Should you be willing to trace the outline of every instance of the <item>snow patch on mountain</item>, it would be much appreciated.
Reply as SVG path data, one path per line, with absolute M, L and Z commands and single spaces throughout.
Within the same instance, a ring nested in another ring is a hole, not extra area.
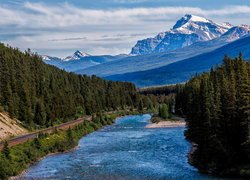
M 41 57 L 44 61 L 48 61 L 52 59 L 50 57 L 46 55 L 42 55 Z
M 221 36 L 221 39 L 223 39 L 227 42 L 230 42 L 238 39 L 246 35 L 250 34 L 250 26 L 248 25 L 238 25 L 240 26 L 235 26 L 230 29 L 225 33 Z
M 42 60 L 45 61 L 61 61 L 61 59 L 57 57 L 47 56 L 49 55 L 41 55 Z

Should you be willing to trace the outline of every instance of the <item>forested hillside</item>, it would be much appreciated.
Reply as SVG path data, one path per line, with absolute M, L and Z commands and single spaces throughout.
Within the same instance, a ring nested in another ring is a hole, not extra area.
M 243 176 L 250 176 L 250 138 L 249 140 L 250 127 L 250 62 L 243 60 L 241 54 L 238 58 L 232 59 L 225 57 L 221 66 L 214 68 L 208 73 L 204 73 L 193 78 L 181 88 L 178 89 L 176 100 L 176 110 L 180 113 L 184 113 L 187 118 L 187 123 L 188 127 L 186 133 L 187 139 L 194 143 L 194 148 L 190 155 L 190 162 L 202 172 L 220 174 L 235 175 L 239 174 Z
M 109 111 L 128 106 L 136 108 L 141 101 L 134 85 L 130 83 L 125 83 L 106 81 L 94 76 L 90 77 L 69 73 L 52 66 L 44 64 L 39 56 L 28 51 L 24 53 L 16 49 L 0 44 L 0 106 L 12 116 L 24 122 L 27 126 L 32 127 L 39 125 L 40 127 L 49 126 L 55 123 L 61 122 L 73 117 L 77 113 L 84 113 L 89 114 L 103 110 Z
M 178 87 L 179 86 L 173 85 L 169 85 L 165 86 L 159 86 L 153 87 L 143 88 L 139 89 L 139 91 L 141 94 L 148 95 L 150 94 L 155 95 L 164 95 L 168 96 L 167 95 L 176 93 L 176 91 Z

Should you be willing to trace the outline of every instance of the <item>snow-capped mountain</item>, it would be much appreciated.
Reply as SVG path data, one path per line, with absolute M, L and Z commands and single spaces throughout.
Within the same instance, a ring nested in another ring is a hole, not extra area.
M 138 41 L 136 45 L 131 49 L 131 54 L 139 55 L 155 53 L 167 52 L 188 46 L 196 42 L 203 41 L 208 41 L 219 37 L 233 27 L 231 24 L 227 23 L 220 24 L 216 23 L 211 20 L 201 17 L 193 15 L 187 14 L 175 23 L 174 27 L 168 31 L 159 34 L 153 38 L 149 38 L 142 40 Z
M 109 55 L 101 56 L 91 56 L 88 54 L 77 51 L 71 56 L 62 59 L 48 56 L 44 56 L 44 62 L 68 71 L 72 71 L 79 74 L 96 75 L 102 77 L 114 77 L 117 75 L 122 74 L 135 73 L 141 71 L 148 71 L 165 66 L 190 58 L 211 52 L 234 41 L 250 35 L 250 27 L 247 25 L 233 26 L 228 23 L 219 24 L 204 18 L 192 15 L 186 15 L 179 20 L 178 20 L 171 30 L 159 34 L 154 38 L 150 38 L 139 41 L 132 51 L 135 52 L 129 55 L 107 56 Z M 226 52 L 230 55 L 230 51 Z M 224 56 L 224 52 L 220 54 Z M 209 58 L 213 58 L 211 55 Z
M 112 75 L 110 76 L 106 76 L 105 79 L 116 81 L 123 81 L 135 83 L 137 87 L 156 86 L 170 84 L 181 83 L 186 81 L 195 74 L 204 72 L 209 70 L 215 65 L 221 64 L 225 54 L 231 57 L 237 57 L 242 51 L 244 59 L 250 59 L 250 35 L 247 35 L 237 40 L 232 42 L 231 42 L 221 47 L 206 53 L 205 53 L 178 61 L 161 67 L 148 70 L 144 71 L 140 71 L 128 73 Z
M 46 64 L 54 65 L 55 66 L 61 69 L 63 69 L 67 71 L 72 71 L 72 72 L 82 69 L 80 70 L 85 69 L 94 66 L 101 65 L 101 64 L 117 60 L 127 57 L 129 56 L 127 55 L 122 55 L 112 56 L 108 55 L 96 56 L 92 56 L 88 54 L 77 50 L 73 55 L 69 56 L 65 57 L 67 58 L 62 58 L 54 57 L 46 55 L 42 55 L 41 57 Z
M 46 55 L 41 55 L 41 57 L 43 60 L 44 61 L 60 61 L 63 59 L 56 57 L 54 57 Z
M 248 25 L 238 25 L 240 26 L 235 26 L 231 28 L 225 33 L 222 35 L 220 39 L 226 41 L 226 42 L 230 42 L 238 39 L 246 35 L 250 34 L 250 26 Z
M 73 55 L 68 56 L 65 58 L 54 57 L 46 55 L 43 55 L 41 56 L 44 61 L 50 61 L 54 60 L 55 62 L 55 60 L 58 61 L 71 61 L 78 60 L 82 59 L 86 57 L 90 57 L 91 55 L 88 54 L 80 51 L 78 49 L 77 51 L 73 53 Z
M 76 60 L 83 59 L 81 58 L 92 56 L 84 52 L 82 52 L 78 50 L 73 54 L 74 55 L 68 56 L 62 60 L 67 61 Z
M 80 69 L 77 73 L 84 74 L 92 75 L 94 74 L 103 77 L 109 76 L 117 74 L 121 74 L 133 72 L 149 70 L 163 66 L 188 58 L 212 51 L 221 47 L 233 41 L 243 38 L 248 35 L 250 35 L 250 30 L 249 32 L 250 27 L 246 25 L 241 25 L 239 26 L 235 26 L 231 28 L 225 33 L 217 38 L 207 41 L 199 41 L 192 44 L 188 46 L 182 48 L 178 48 L 169 52 L 158 53 L 154 53 L 142 55 L 132 56 L 115 61 L 102 64 L 92 67 L 86 68 L 83 70 Z M 115 71 L 110 71 L 110 69 L 115 69 Z

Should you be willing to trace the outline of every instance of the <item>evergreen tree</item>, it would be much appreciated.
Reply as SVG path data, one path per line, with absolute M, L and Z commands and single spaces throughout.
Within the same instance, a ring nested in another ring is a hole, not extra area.
M 143 106 L 144 108 L 143 104 L 143 101 L 141 99 L 139 102 L 138 108 L 139 112 L 143 112 Z
M 223 64 L 218 67 L 212 68 L 210 72 L 195 76 L 181 88 L 178 89 L 176 97 L 176 111 L 182 110 L 182 113 L 186 115 L 187 119 L 187 129 L 185 133 L 186 137 L 191 141 L 197 144 L 195 151 L 190 156 L 192 164 L 196 166 L 200 170 L 204 172 L 217 173 L 240 173 L 240 166 L 244 169 L 244 176 L 247 176 L 245 168 L 249 167 L 250 163 L 249 153 L 250 141 L 249 137 L 250 128 L 249 124 L 250 101 L 250 61 L 243 61 L 242 54 L 238 58 L 232 59 L 226 56 L 224 57 Z
M 70 147 L 75 144 L 75 143 L 72 130 L 71 128 L 68 128 L 67 133 L 67 138 L 68 146 Z
M 164 118 L 162 119 L 167 119 L 169 116 L 169 109 L 167 105 L 168 104 L 164 104 L 160 106 L 159 107 L 159 117 Z
M 39 100 L 36 104 L 35 111 L 34 122 L 39 125 L 44 126 L 46 121 L 46 114 L 44 106 Z
M 34 139 L 34 144 L 37 149 L 40 149 L 41 147 L 41 143 L 38 137 Z
M 142 99 L 141 95 L 137 92 L 135 86 L 130 83 L 114 82 L 101 79 L 95 76 L 89 77 L 85 75 L 78 75 L 64 71 L 52 66 L 45 64 L 39 56 L 29 52 L 24 53 L 14 48 L 4 46 L 4 44 L 0 44 L 0 104 L 5 111 L 9 112 L 10 116 L 17 118 L 30 128 L 34 128 L 37 124 L 41 127 L 46 126 L 50 126 L 55 123 L 64 122 L 82 114 L 90 115 L 99 111 L 110 111 L 126 107 L 136 107 L 142 109 L 144 104 L 140 102 Z
M 3 152 L 4 156 L 8 159 L 10 159 L 10 150 L 8 146 L 8 142 L 6 140 L 4 143 Z

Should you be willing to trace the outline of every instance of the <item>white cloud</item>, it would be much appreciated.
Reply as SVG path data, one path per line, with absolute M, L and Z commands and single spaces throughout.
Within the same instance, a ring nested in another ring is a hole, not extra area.
M 0 24 L 3 25 L 15 24 L 20 26 L 24 26 L 31 25 L 35 28 L 40 28 L 41 27 L 46 28 L 61 27 L 78 26 L 92 24 L 119 24 L 130 23 L 134 24 L 143 21 L 147 21 L 147 19 L 154 20 L 163 19 L 163 18 L 167 21 L 168 19 L 188 13 L 207 16 L 219 15 L 250 14 L 250 6 L 229 6 L 221 9 L 209 10 L 204 10 L 200 8 L 192 7 L 173 7 L 151 8 L 136 8 L 124 9 L 102 10 L 85 9 L 76 7 L 65 3 L 61 5 L 57 6 L 48 6 L 44 4 L 40 3 L 32 3 L 26 2 L 21 10 L 17 10 L 1 7 L 0 8 L 0 12 L 1 16 Z
M 16 9 L 0 5 L 0 12 L 1 16 L 0 21 L 1 28 L 0 32 L 17 32 L 23 34 L 30 32 L 39 32 L 35 35 L 30 36 L 26 35 L 21 35 L 15 38 L 3 41 L 17 47 L 24 49 L 29 48 L 43 51 L 43 49 L 49 48 L 57 50 L 58 53 L 60 49 L 84 48 L 95 54 L 114 54 L 121 50 L 120 53 L 127 53 L 130 47 L 135 44 L 137 39 L 148 37 L 150 33 L 164 31 L 168 29 L 182 16 L 187 13 L 204 16 L 219 22 L 228 21 L 234 24 L 238 24 L 238 22 L 245 23 L 249 22 L 250 12 L 250 6 L 228 6 L 223 8 L 208 10 L 195 7 L 171 7 L 141 8 L 113 9 L 104 10 L 86 9 L 73 6 L 67 3 L 55 6 L 51 6 L 41 3 L 35 3 L 25 2 L 20 9 Z M 117 34 L 124 34 L 124 36 L 118 37 Z M 103 40 L 106 34 L 106 41 Z M 63 44 L 60 40 L 65 40 Z M 137 0 L 132 1 L 130 2 L 137 2 Z M 48 41 L 50 40 L 57 40 L 55 41 Z
M 230 15 L 245 14 L 249 16 L 250 12 L 250 6 L 228 6 L 226 7 L 221 9 L 209 10 L 203 10 L 203 14 L 206 15 L 216 15 L 223 16 Z

